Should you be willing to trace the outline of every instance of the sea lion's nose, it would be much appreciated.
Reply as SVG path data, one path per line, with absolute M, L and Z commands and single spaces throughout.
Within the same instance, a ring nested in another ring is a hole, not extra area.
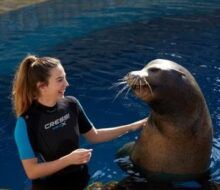
M 133 71 L 129 73 L 130 78 L 131 77 L 140 78 L 147 77 L 148 75 L 148 73 L 144 70 L 141 70 L 137 71 Z

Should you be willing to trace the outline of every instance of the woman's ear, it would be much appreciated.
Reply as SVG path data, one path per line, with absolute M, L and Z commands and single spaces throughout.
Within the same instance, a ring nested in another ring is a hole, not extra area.
M 47 85 L 45 82 L 38 82 L 37 84 L 37 88 L 41 91 L 43 91 Z

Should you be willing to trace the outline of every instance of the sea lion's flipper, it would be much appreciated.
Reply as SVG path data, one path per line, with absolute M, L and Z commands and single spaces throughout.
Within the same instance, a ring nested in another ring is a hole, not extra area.
M 136 173 L 136 170 L 135 172 L 134 166 L 130 158 L 130 156 L 132 152 L 134 144 L 134 142 L 130 142 L 126 144 L 118 150 L 116 154 L 116 158 L 115 161 L 122 170 L 131 175 Z
M 135 142 L 133 141 L 128 143 L 127 143 L 120 148 L 117 152 L 116 154 L 116 158 L 127 157 L 125 156 L 130 156 L 131 152 L 132 152 L 133 148 Z

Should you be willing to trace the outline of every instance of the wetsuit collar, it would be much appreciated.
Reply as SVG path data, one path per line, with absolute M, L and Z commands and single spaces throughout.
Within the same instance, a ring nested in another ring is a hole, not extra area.
M 34 107 L 40 110 L 44 111 L 48 113 L 51 113 L 57 110 L 57 103 L 53 106 L 52 107 L 46 106 L 42 104 L 37 101 L 33 101 L 33 103 Z

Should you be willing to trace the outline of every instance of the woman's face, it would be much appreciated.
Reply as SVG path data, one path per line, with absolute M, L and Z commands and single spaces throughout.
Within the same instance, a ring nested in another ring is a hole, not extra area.
M 50 74 L 49 81 L 48 79 L 48 84 L 42 84 L 42 86 L 39 86 L 40 91 L 41 93 L 40 98 L 43 98 L 44 100 L 48 100 L 48 102 L 57 102 L 59 99 L 64 97 L 64 94 L 66 89 L 69 85 L 66 79 L 66 74 L 61 64 L 58 64 L 58 66 L 52 69 L 51 68 Z

